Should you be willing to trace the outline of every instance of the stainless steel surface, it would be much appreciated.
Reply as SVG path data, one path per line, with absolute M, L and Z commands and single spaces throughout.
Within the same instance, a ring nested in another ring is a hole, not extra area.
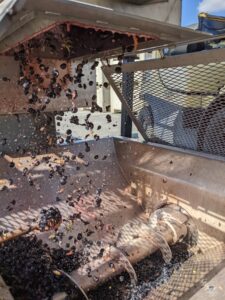
M 59 24 L 73 21 L 84 26 L 89 26 L 98 29 L 110 30 L 128 33 L 134 35 L 153 37 L 154 40 L 159 39 L 163 41 L 183 41 L 194 38 L 207 36 L 206 35 L 192 30 L 145 18 L 134 16 L 119 12 L 109 7 L 91 5 L 86 3 L 66 1 L 24 1 L 18 0 L 12 8 L 11 8 L 15 13 L 10 21 L 7 14 L 2 19 L 2 24 L 4 24 L 4 32 L 2 36 L 4 38 L 0 45 L 0 49 L 1 53 L 13 47 L 19 42 L 32 36 L 41 30 L 43 30 L 43 25 L 39 22 L 40 18 L 46 20 L 48 27 L 55 24 Z M 17 32 L 10 36 L 8 33 L 15 25 L 18 29 Z M 30 20 L 27 16 L 34 11 L 35 13 L 35 18 Z M 27 18 L 26 24 L 30 26 L 22 26 L 24 21 Z M 151 44 L 150 40 L 149 47 Z M 21 26 L 19 25 L 21 21 Z
M 30 114 L 23 113 L 19 114 L 12 114 L 0 115 L 0 142 L 0 153 L 8 154 L 13 153 L 17 153 L 18 155 L 24 151 L 44 151 L 47 147 L 52 146 L 56 144 L 56 139 L 55 114 L 47 112 L 46 113 L 42 113 L 38 116 L 34 116 Z M 10 113 L 10 103 L 8 103 L 8 110 Z
M 78 84 L 68 83 L 64 84 L 62 80 L 65 74 L 69 74 L 71 77 L 75 75 L 76 68 L 80 61 L 76 60 L 72 60 L 69 62 L 65 60 L 53 60 L 43 59 L 42 63 L 49 67 L 50 71 L 47 73 L 39 69 L 39 64 L 34 60 L 30 60 L 29 65 L 27 68 L 29 71 L 29 67 L 33 67 L 36 74 L 39 74 L 45 81 L 39 85 L 40 92 L 38 94 L 40 99 L 41 100 L 34 104 L 30 104 L 28 100 L 29 95 L 25 95 L 22 86 L 17 84 L 20 78 L 19 73 L 19 62 L 15 61 L 14 57 L 0 56 L 0 63 L 1 67 L 0 72 L 0 87 L 1 91 L 0 100 L 0 114 L 8 114 L 27 113 L 27 110 L 31 107 L 35 109 L 41 109 L 45 104 L 46 106 L 45 111 L 65 111 L 72 108 L 75 102 L 76 107 L 82 107 L 91 106 L 91 98 L 96 92 L 96 80 L 95 71 L 94 69 L 90 75 L 90 70 L 93 63 L 91 62 L 87 64 L 83 67 L 83 72 L 82 83 L 86 85 L 86 89 L 78 88 Z M 50 78 L 49 74 L 54 67 L 59 71 L 59 76 L 57 80 L 61 85 L 63 90 L 60 95 L 53 99 L 46 105 L 45 101 L 47 97 L 44 89 L 50 85 Z M 76 100 L 68 100 L 65 94 L 67 89 L 71 88 L 72 91 L 77 90 L 77 96 Z M 65 70 L 61 70 L 60 65 L 65 62 L 67 63 L 67 67 Z M 1 79 L 4 77 L 8 78 L 8 82 Z M 92 86 L 89 85 L 89 81 L 93 82 Z
M 223 299 L 225 291 L 224 288 L 224 284 L 225 268 L 224 268 L 216 274 L 210 281 L 206 283 L 206 285 L 198 291 L 197 291 L 195 295 L 190 298 L 192 300 L 198 300 L 205 299 L 212 300 L 210 299 L 217 300 Z
M 224 198 L 225 188 L 223 184 L 225 160 L 216 160 L 171 149 L 166 147 L 162 148 L 130 141 L 115 139 L 115 147 L 118 161 L 122 170 L 126 170 L 126 175 L 127 179 L 130 183 L 130 189 L 142 206 L 151 211 L 157 205 L 166 201 L 170 201 L 184 207 L 196 220 L 199 229 L 216 238 L 224 242 L 225 240 L 225 213 Z
M 178 288 L 177 292 L 171 292 L 171 299 L 176 299 L 184 295 L 193 295 L 197 287 L 201 287 L 203 279 L 207 281 L 212 277 L 206 277 L 213 271 L 214 276 L 220 271 L 219 267 L 224 258 L 225 226 L 224 184 L 225 164 L 224 160 L 218 161 L 180 151 L 143 144 L 126 139 L 110 138 L 90 143 L 91 151 L 86 153 L 84 142 L 77 143 L 72 146 L 55 149 L 49 154 L 38 156 L 33 160 L 29 157 L 6 156 L 0 159 L 1 174 L 0 209 L 0 219 L 1 229 L 10 231 L 28 224 L 35 218 L 42 207 L 57 206 L 65 219 L 75 213 L 82 212 L 82 218 L 91 224 L 85 225 L 77 219 L 63 239 L 61 247 L 65 246 L 69 235 L 77 236 L 78 232 L 82 232 L 84 236 L 87 228 L 95 232 L 90 238 L 94 241 L 101 240 L 105 245 L 113 242 L 121 230 L 124 234 L 121 243 L 126 251 L 137 251 L 131 261 L 135 262 L 156 249 L 154 245 L 141 242 L 132 238 L 132 233 L 134 229 L 130 230 L 129 224 L 134 223 L 137 231 L 144 236 L 144 223 L 152 212 L 165 202 L 169 202 L 179 205 L 187 210 L 198 226 L 199 234 L 199 242 L 193 250 L 194 255 L 181 266 L 165 284 L 160 283 L 158 289 L 151 292 L 148 297 L 156 295 L 160 299 L 167 299 L 168 294 L 174 286 Z M 41 159 L 45 156 L 49 156 L 51 165 L 58 164 L 65 166 L 68 184 L 62 187 L 59 182 L 59 177 L 48 178 L 49 166 Z M 82 187 L 89 190 L 89 195 L 83 195 L 78 204 L 71 208 L 66 202 L 68 193 L 76 197 L 78 189 Z M 87 280 L 85 272 L 81 273 L 82 268 L 76 272 L 76 278 L 85 289 L 97 285 L 90 278 Z M 84 161 L 89 161 L 89 167 L 74 161 L 65 162 L 62 155 L 70 156 L 80 152 L 85 154 Z M 106 268 L 107 256 L 106 261 L 98 260 L 93 260 L 91 265 L 104 272 L 103 281 L 111 272 Z M 94 207 L 93 203 L 96 187 L 102 187 L 102 204 L 100 208 Z M 27 167 L 34 184 L 30 187 L 26 177 L 22 176 L 23 167 Z M 49 233 L 42 233 L 37 235 L 51 246 L 55 246 L 54 242 L 49 238 Z M 17 202 L 10 211 L 11 203 L 14 198 Z M 173 240 L 173 235 L 168 232 L 168 241 Z M 12 160 L 15 164 L 14 169 L 8 166 Z M 38 166 L 34 166 L 37 159 L 41 162 Z M 62 201 L 56 202 L 57 195 Z M 94 155 L 99 155 L 99 159 L 94 159 Z M 78 172 L 77 166 L 82 167 Z M 100 249 L 94 247 L 93 251 Z M 106 154 L 106 160 L 102 159 Z M 82 247 L 82 243 L 77 246 Z
M 115 231 L 119 234 L 119 238 L 116 236 L 109 241 L 112 246 L 116 242 L 117 248 L 111 247 L 102 258 L 93 260 L 72 273 L 72 275 L 78 283 L 84 290 L 88 291 L 103 283 L 112 277 L 115 276 L 124 271 L 124 267 L 120 260 L 121 252 L 125 253 L 131 263 L 134 264 L 140 261 L 157 250 L 160 249 L 166 262 L 169 263 L 171 259 L 170 253 L 168 245 L 174 244 L 179 240 L 180 240 L 187 235 L 187 229 L 188 217 L 181 212 L 168 205 L 164 208 L 155 211 L 155 215 L 152 217 L 157 224 L 157 230 L 147 226 L 149 217 L 141 213 L 138 218 L 132 220 L 120 228 Z M 88 276 L 90 268 L 92 271 L 92 277 Z M 99 281 L 92 280 L 97 277 Z M 110 267 L 110 264 L 115 267 Z
M 119 261 L 120 255 L 115 248 L 109 246 L 103 258 L 98 259 L 94 258 L 99 249 L 96 241 L 100 241 L 106 246 L 116 242 L 118 247 L 130 255 L 128 258 L 133 264 L 160 248 L 168 263 L 171 258 L 167 243 L 172 244 L 189 233 L 189 216 L 180 211 L 161 206 L 168 202 L 183 207 L 198 226 L 199 240 L 196 246 L 190 250 L 194 254 L 163 283 L 159 281 L 158 287 L 151 290 L 146 299 L 189 299 L 201 289 L 202 285 L 214 279 L 214 284 L 220 284 L 221 280 L 219 273 L 224 266 L 225 252 L 225 220 L 224 189 L 225 159 L 217 160 L 188 152 L 177 151 L 171 147 L 157 147 L 124 139 L 109 138 L 89 143 L 90 152 L 85 151 L 85 141 L 70 146 L 53 148 L 47 153 L 34 157 L 17 154 L 0 156 L 0 233 L 18 231 L 34 222 L 43 207 L 57 206 L 60 210 L 64 220 L 60 228 L 65 233 L 61 245 L 56 245 L 52 238 L 54 232 L 36 233 L 37 237 L 45 241 L 52 247 L 58 246 L 65 248 L 70 236 L 76 237 L 80 233 L 87 238 L 87 230 L 94 230 L 90 238 L 94 243 L 90 262 L 71 274 L 85 290 L 92 289 L 109 278 L 123 271 L 124 267 L 119 264 L 114 268 L 109 268 L 109 262 Z M 100 30 L 108 30 L 124 33 L 135 37 L 140 36 L 151 39 L 134 47 L 142 50 L 149 47 L 202 39 L 207 35 L 160 22 L 120 13 L 108 7 L 97 7 L 63 0 L 43 1 L 20 1 L 7 1 L 6 11 L 0 15 L 0 50 L 2 54 L 18 45 L 22 41 L 27 41 L 40 34 L 63 24 L 69 27 L 73 25 Z M 197 81 L 200 85 L 200 99 L 205 95 L 205 89 L 214 95 L 220 86 L 219 94 L 223 95 L 223 74 L 225 53 L 223 49 L 124 65 L 120 71 L 135 74 L 134 91 L 136 108 L 130 107 L 121 93 L 121 74 L 115 74 L 115 66 L 103 69 L 120 99 L 125 105 L 140 132 L 149 141 L 149 133 L 138 118 L 138 110 L 146 106 L 139 102 L 144 90 L 152 91 L 151 80 L 142 85 L 142 74 L 149 71 L 185 68 L 200 69 L 207 73 L 206 80 L 199 72 Z M 27 110 L 27 101 L 16 84 L 18 67 L 11 58 L 2 57 L 0 79 L 4 76 L 10 77 L 10 81 L 0 81 L 1 93 L 1 114 L 12 113 L 21 113 Z M 161 211 L 170 217 L 166 228 L 159 222 L 154 230 L 165 229 L 160 239 L 153 231 L 150 235 L 146 225 L 150 217 L 155 217 L 154 212 Z M 62 96 L 47 107 L 47 110 L 65 110 L 72 106 Z M 55 173 L 52 178 L 49 173 L 56 165 L 64 168 L 67 179 L 67 185 L 60 184 L 60 175 Z M 90 105 L 90 93 L 95 93 L 91 87 L 86 94 L 80 93 L 75 106 Z M 95 200 L 97 188 L 102 188 L 101 207 L 96 207 Z M 174 86 L 182 76 L 182 71 L 173 81 L 169 73 L 170 80 L 168 84 Z M 213 106 L 213 112 L 223 108 L 223 96 L 222 101 Z M 81 213 L 82 219 L 77 218 L 73 223 L 68 220 L 76 213 Z M 68 195 L 75 200 L 73 207 L 68 204 Z M 100 54 L 100 56 L 118 52 L 114 49 Z M 85 251 L 83 243 L 78 241 L 76 247 Z M 204 147 L 203 152 L 218 153 L 213 143 L 213 150 L 207 151 Z M 80 153 L 84 154 L 84 159 L 73 159 Z M 91 265 L 91 278 L 87 273 L 87 269 Z M 200 297 L 206 297 L 204 292 L 200 290 Z M 175 146 L 183 147 L 173 139 Z M 53 61 L 52 66 L 61 62 Z M 218 128 L 216 134 L 223 131 Z M 69 67 L 74 68 L 73 61 Z M 192 123 L 192 117 L 187 121 Z
M 72 213 L 71 207 L 66 204 L 67 195 L 70 194 L 76 197 L 79 188 L 83 187 L 90 190 L 90 196 L 84 197 L 81 205 L 84 210 L 89 208 L 92 211 L 91 205 L 93 200 L 92 195 L 98 187 L 104 188 L 104 196 L 105 218 L 109 215 L 114 214 L 121 208 L 121 213 L 115 216 L 116 220 L 119 224 L 124 222 L 123 217 L 123 212 L 127 211 L 128 216 L 124 219 L 128 220 L 130 211 L 135 203 L 134 199 L 131 201 L 129 195 L 124 195 L 122 191 L 126 188 L 127 182 L 119 171 L 112 139 L 105 139 L 98 142 L 89 142 L 91 152 L 85 153 L 85 143 L 77 143 L 73 146 L 68 148 L 61 147 L 51 153 L 36 157 L 41 162 L 39 166 L 34 166 L 32 158 L 28 156 L 23 157 L 15 155 L 1 158 L 1 186 L 8 185 L 8 189 L 1 191 L 1 201 L 2 209 L 0 215 L 1 215 L 3 228 L 14 229 L 21 225 L 27 225 L 26 220 L 36 216 L 42 206 L 51 205 L 55 205 L 59 207 L 63 214 L 67 217 Z M 63 159 L 61 158 L 62 154 L 67 155 L 78 154 L 80 151 L 85 155 L 84 160 L 90 161 L 88 168 L 74 161 L 70 161 L 70 163 L 65 163 L 66 173 L 68 177 L 68 182 L 66 186 L 62 187 L 59 181 L 61 177 L 55 176 L 52 179 L 48 177 L 50 167 L 46 163 L 41 161 L 44 156 L 50 156 L 50 162 L 53 167 L 56 163 L 64 165 Z M 34 186 L 29 185 L 26 176 L 22 176 L 23 168 L 28 168 L 30 176 L 33 180 Z M 18 199 L 17 204 L 9 216 L 6 207 L 13 199 Z M 9 164 L 12 160 L 15 164 L 15 168 L 10 168 Z M 100 214 L 102 209 L 96 210 L 96 219 Z M 11 177 L 14 183 L 10 186 L 8 182 Z M 60 202 L 55 201 L 57 196 L 63 200 Z M 99 160 L 94 159 L 94 155 L 99 155 Z M 72 209 L 75 213 L 80 207 Z M 77 165 L 82 169 L 77 172 Z M 131 215 L 136 212 L 131 211 Z M 106 156 L 105 160 L 101 159 Z M 92 183 L 88 182 L 92 179 Z

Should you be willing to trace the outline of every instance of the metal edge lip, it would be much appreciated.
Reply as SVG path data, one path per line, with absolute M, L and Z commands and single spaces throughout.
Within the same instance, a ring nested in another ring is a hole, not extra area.
M 113 10 L 107 10 L 104 8 L 92 6 L 80 2 L 72 2 L 68 0 L 56 0 L 37 3 L 33 1 L 15 0 L 8 1 L 12 9 L 17 4 L 21 8 L 20 4 L 24 4 L 22 7 L 30 11 L 41 12 L 49 11 L 58 15 L 59 11 L 62 18 L 66 20 L 66 15 L 71 18 L 73 18 L 78 21 L 87 18 L 90 25 L 96 26 L 96 21 L 104 22 L 104 27 L 110 28 L 111 27 L 115 30 L 120 30 L 124 32 L 128 32 L 131 34 L 137 34 L 136 28 L 138 28 L 138 35 L 149 35 L 156 38 L 162 38 L 169 39 L 170 36 L 173 41 L 207 36 L 205 34 L 186 28 L 151 19 L 143 18 L 134 15 L 123 13 Z M 7 10 L 5 10 L 2 19 L 2 21 L 7 14 Z M 107 26 L 105 26 L 105 21 L 107 21 Z M 63 12 L 59 10 L 63 8 Z
M 181 153 L 187 155 L 195 156 L 196 157 L 200 157 L 206 159 L 220 161 L 225 163 L 225 157 L 217 155 L 206 153 L 194 150 L 184 149 L 178 147 L 166 145 L 150 142 L 142 142 L 135 140 L 137 139 L 125 137 L 115 136 L 116 137 L 112 137 L 114 141 L 124 143 L 132 142 L 135 143 L 144 144 L 149 146 L 152 148 L 162 149 L 169 150 L 175 152 Z

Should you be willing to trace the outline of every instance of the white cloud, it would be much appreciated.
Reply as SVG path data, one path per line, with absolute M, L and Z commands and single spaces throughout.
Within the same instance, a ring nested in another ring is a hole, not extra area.
M 204 0 L 199 4 L 198 8 L 199 12 L 213 13 L 217 13 L 221 11 L 221 10 L 225 10 L 225 0 Z

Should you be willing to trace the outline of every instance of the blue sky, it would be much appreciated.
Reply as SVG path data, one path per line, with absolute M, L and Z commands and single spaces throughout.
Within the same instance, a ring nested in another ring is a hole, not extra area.
M 199 22 L 198 21 L 197 17 L 200 10 L 202 11 L 201 7 L 202 8 L 204 9 L 204 12 L 215 15 L 225 16 L 225 0 L 183 0 L 182 3 L 182 26 L 186 26 L 195 23 Z

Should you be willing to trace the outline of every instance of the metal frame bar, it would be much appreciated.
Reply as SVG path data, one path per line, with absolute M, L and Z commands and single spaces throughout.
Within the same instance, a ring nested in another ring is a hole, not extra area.
M 38 16 L 41 12 L 46 15 L 44 19 L 48 18 L 52 20 L 54 16 L 58 21 L 68 22 L 66 21 L 76 21 L 93 28 L 100 28 L 107 30 L 118 32 L 120 31 L 124 33 L 136 36 L 151 37 L 155 40 L 162 40 L 164 43 L 172 41 L 176 42 L 179 41 L 185 41 L 191 39 L 203 38 L 208 36 L 208 34 L 195 31 L 187 28 L 183 28 L 178 26 L 159 21 L 123 13 L 117 11 L 112 8 L 93 5 L 86 3 L 75 2 L 67 0 L 54 0 L 50 1 L 42 0 L 34 1 L 36 0 L 17 0 L 16 5 L 21 7 L 18 13 L 22 8 L 27 11 L 34 11 Z M 9 30 L 13 27 L 13 20 L 11 20 L 6 29 Z M 2 14 L 2 22 L 7 19 L 7 14 Z M 5 49 L 3 40 L 1 43 L 2 53 Z M 151 44 L 143 46 L 146 48 L 151 46 Z M 3 38 L 0 35 L 0 40 Z M 8 34 L 4 32 L 5 36 Z M 32 33 L 35 34 L 36 31 Z
M 225 162 L 225 157 L 217 155 L 195 150 L 187 149 L 180 148 L 176 146 L 172 146 L 164 144 L 162 144 L 151 142 L 147 142 L 148 145 L 153 147 L 154 148 L 169 150 L 174 151 L 180 153 L 191 155 L 193 156 L 205 158 L 211 160 L 215 160 L 223 162 Z M 112 137 L 112 138 L 114 141 L 127 142 L 133 141 L 131 142 L 137 142 L 137 140 L 135 139 L 120 136 Z M 75 141 L 75 143 L 80 143 L 80 141 Z
M 129 103 L 132 108 L 133 104 L 133 90 L 134 78 L 134 73 L 123 73 L 122 85 L 123 89 L 123 94 L 126 99 L 129 99 Z M 121 120 L 121 136 L 130 137 L 132 136 L 132 120 L 128 113 L 127 113 L 126 109 L 122 103 Z M 124 59 L 124 63 L 128 63 L 136 61 L 135 60 L 136 56 L 129 56 Z M 132 94 L 130 95 L 129 96 L 130 87 L 132 84 Z
M 111 73 L 109 73 L 107 72 L 107 68 L 103 67 L 102 68 L 103 72 L 117 96 L 120 100 L 122 104 L 126 110 L 136 127 L 146 141 L 148 141 L 148 138 L 145 132 L 136 120 L 136 118 L 133 118 L 133 114 L 129 106 L 121 93 L 117 87 L 115 83 L 112 79 L 111 77 Z
M 175 67 L 192 65 L 207 64 L 212 62 L 216 63 L 218 62 L 225 61 L 225 48 L 223 49 L 216 49 L 197 52 L 179 55 L 154 59 L 147 60 L 121 65 L 122 72 L 126 72 L 145 71 L 151 69 L 158 69 L 171 68 Z M 115 73 L 115 69 L 116 65 L 113 65 L 109 67 L 103 66 L 103 72 L 111 75 Z
M 179 46 L 190 44 L 193 44 L 203 42 L 209 42 L 220 39 L 225 39 L 225 34 L 220 34 L 222 35 L 207 36 L 207 37 L 188 40 L 184 41 L 172 42 L 167 42 L 163 43 L 162 39 L 161 42 L 161 44 L 157 45 L 158 44 L 150 46 L 149 48 L 146 44 L 146 48 L 144 48 L 144 43 L 141 48 L 136 49 L 136 51 L 132 51 L 132 53 L 129 53 L 125 52 L 124 55 L 136 54 L 147 53 L 145 52 L 149 53 L 153 51 L 158 50 L 165 48 L 173 49 Z
M 167 68 L 171 68 L 175 67 L 192 65 L 207 64 L 212 62 L 215 63 L 225 61 L 225 49 L 213 49 L 215 50 L 210 50 L 192 53 L 174 56 L 161 58 L 162 59 L 156 59 L 140 61 L 131 63 L 125 64 L 121 66 L 122 73 L 133 73 L 137 71 L 144 71 L 152 69 Z M 123 106 L 126 108 L 127 112 L 135 125 L 145 140 L 148 141 L 149 139 L 145 132 L 140 125 L 126 101 L 125 96 L 126 95 L 122 95 L 120 91 L 111 76 L 111 75 L 115 73 L 115 67 L 118 65 L 113 65 L 109 67 L 104 65 L 102 68 L 104 74 L 119 98 Z

